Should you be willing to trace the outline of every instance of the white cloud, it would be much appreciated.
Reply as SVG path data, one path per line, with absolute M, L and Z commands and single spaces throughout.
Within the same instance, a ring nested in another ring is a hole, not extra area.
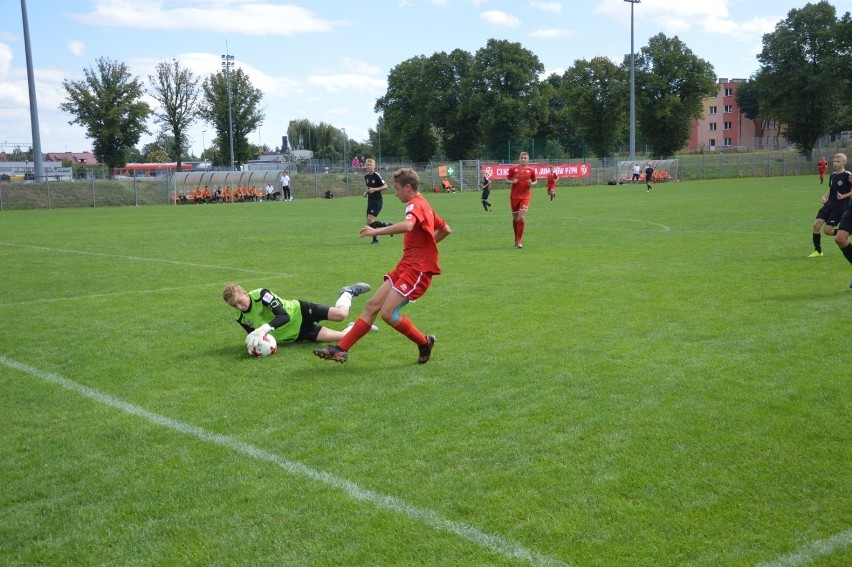
M 557 13 L 561 13 L 562 9 L 562 4 L 559 2 L 542 2 L 533 0 L 529 2 L 531 7 L 545 11 Z
M 502 11 L 494 10 L 492 11 L 486 11 L 481 13 L 480 18 L 486 22 L 495 26 L 506 27 L 516 27 L 520 25 L 520 20 L 514 16 L 513 16 Z
M 298 6 L 258 2 L 242 3 L 238 1 L 205 3 L 205 7 L 166 8 L 163 1 L 136 3 L 120 0 L 96 0 L 94 11 L 71 16 L 81 23 L 106 27 L 176 31 L 181 30 L 204 30 L 210 33 L 237 33 L 259 36 L 291 36 L 302 33 L 327 33 L 350 23 L 342 20 L 324 20 L 316 17 L 312 11 Z
M 74 55 L 79 57 L 84 55 L 86 50 L 85 44 L 79 41 L 73 40 L 69 40 L 66 44 L 68 51 Z
M 554 39 L 567 38 L 572 36 L 574 34 L 570 30 L 564 29 L 538 29 L 530 33 L 531 36 L 536 38 L 543 39 Z

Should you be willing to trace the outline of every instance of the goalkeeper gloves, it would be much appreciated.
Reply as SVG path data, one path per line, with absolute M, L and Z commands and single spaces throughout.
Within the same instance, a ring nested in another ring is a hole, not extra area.
M 263 324 L 258 328 L 253 331 L 247 335 L 246 340 L 246 344 L 248 348 L 254 348 L 258 346 L 261 342 L 264 336 L 274 329 L 268 324 Z

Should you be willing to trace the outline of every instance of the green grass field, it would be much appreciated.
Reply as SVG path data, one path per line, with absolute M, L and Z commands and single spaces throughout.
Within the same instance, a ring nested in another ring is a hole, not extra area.
M 418 366 L 416 347 L 383 324 L 354 347 L 345 366 L 315 358 L 310 344 L 286 345 L 270 359 L 250 359 L 232 311 L 220 298 L 225 283 L 271 288 L 286 297 L 333 304 L 342 285 L 362 280 L 377 286 L 401 255 L 401 237 L 384 238 L 378 247 L 356 237 L 366 205 L 362 198 L 245 204 L 10 211 L 0 212 L 0 434 L 0 565 L 557 565 L 586 566 L 851 565 L 852 553 L 852 376 L 847 335 L 852 269 L 827 236 L 824 257 L 811 259 L 811 224 L 823 190 L 812 176 L 661 184 L 649 195 L 642 186 L 561 188 L 554 203 L 536 187 L 522 250 L 513 249 L 507 191 L 493 191 L 494 212 L 483 213 L 477 192 L 426 195 L 455 231 L 441 246 L 443 273 L 421 300 L 404 308 L 416 325 L 439 338 L 430 363 Z M 400 220 L 403 206 L 389 194 L 381 219 Z M 365 302 L 355 298 L 350 320 Z

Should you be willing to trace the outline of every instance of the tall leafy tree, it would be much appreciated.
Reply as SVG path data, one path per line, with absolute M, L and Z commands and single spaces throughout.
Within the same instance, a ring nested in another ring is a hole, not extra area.
M 786 137 L 802 155 L 810 157 L 818 137 L 845 121 L 846 109 L 852 99 L 848 93 L 850 86 L 850 17 L 848 13 L 839 21 L 834 6 L 826 0 L 789 11 L 787 17 L 777 24 L 773 32 L 763 35 L 763 48 L 757 59 L 761 65 L 756 75 L 761 117 L 776 119 L 781 123 Z
M 429 111 L 439 131 L 443 150 L 450 159 L 464 159 L 476 155 L 481 143 L 480 113 L 474 102 L 472 94 L 473 84 L 471 78 L 473 63 L 473 57 L 466 51 L 457 49 L 449 54 L 443 52 L 435 54 L 429 58 L 430 85 L 432 90 Z
M 233 125 L 233 146 L 235 165 L 242 164 L 255 156 L 256 149 L 254 145 L 249 143 L 248 135 L 262 124 L 265 116 L 259 105 L 262 99 L 262 92 L 254 87 L 242 69 L 231 70 L 227 73 L 221 70 L 205 79 L 202 85 L 204 96 L 199 108 L 199 116 L 213 126 L 217 133 L 216 141 L 223 158 L 230 166 L 229 105 L 229 90 L 230 94 L 231 121 Z
M 759 100 L 759 94 L 756 81 L 753 79 L 739 84 L 736 91 L 736 101 L 738 107 L 747 119 L 752 120 L 756 118 L 760 115 Z
M 185 144 L 184 133 L 198 116 L 200 92 L 199 86 L 200 78 L 196 77 L 189 69 L 182 67 L 176 59 L 171 62 L 160 62 L 156 67 L 154 75 L 149 75 L 150 93 L 161 106 L 154 113 L 156 120 L 160 125 L 169 130 L 174 140 L 174 153 L 169 154 L 180 169 Z
M 433 76 L 429 59 L 422 55 L 402 62 L 392 69 L 388 76 L 388 88 L 385 95 L 376 101 L 375 110 L 383 114 L 386 125 L 393 136 L 406 151 L 408 157 L 415 161 L 426 162 L 438 152 L 438 136 L 430 110 L 431 98 L 434 92 L 431 82 Z
M 399 157 L 405 155 L 405 150 L 397 141 L 395 137 L 387 126 L 383 116 L 380 116 L 377 121 L 376 130 L 370 129 L 368 134 L 372 152 L 375 157 L 388 156 Z
M 536 55 L 519 44 L 503 40 L 489 39 L 485 47 L 478 50 L 475 55 L 472 73 L 475 82 L 473 88 L 476 107 L 480 113 L 485 142 L 490 146 L 498 146 L 507 140 L 524 138 L 534 135 L 540 124 L 548 119 L 548 103 L 547 92 L 540 83 L 539 78 L 545 68 Z
M 642 48 L 636 57 L 636 111 L 639 127 L 656 155 L 665 156 L 671 155 L 685 146 L 690 136 L 692 120 L 703 116 L 703 100 L 716 94 L 716 76 L 712 65 L 696 56 L 677 36 L 670 38 L 661 33 L 649 39 L 648 45 Z M 624 62 L 624 69 L 629 72 L 630 61 L 627 55 Z
M 135 146 L 143 133 L 147 132 L 146 121 L 151 112 L 149 105 L 142 100 L 144 89 L 139 79 L 131 76 L 125 64 L 105 58 L 98 58 L 95 67 L 84 69 L 84 79 L 80 81 L 63 80 L 63 87 L 67 95 L 65 102 L 60 104 L 60 109 L 74 116 L 69 124 L 78 124 L 86 128 L 86 136 L 93 141 L 93 151 L 97 159 L 111 168 L 126 165 L 126 149 Z
M 626 116 L 628 108 L 628 78 L 624 70 L 604 57 L 596 57 L 590 60 L 578 60 L 564 73 L 561 88 L 561 99 L 571 102 L 567 107 L 567 115 L 573 125 L 583 137 L 591 150 L 599 157 L 608 157 L 612 155 L 616 144 L 623 138 L 627 125 Z

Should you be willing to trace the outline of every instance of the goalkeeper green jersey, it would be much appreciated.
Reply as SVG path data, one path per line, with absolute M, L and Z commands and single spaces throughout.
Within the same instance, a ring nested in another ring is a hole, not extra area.
M 278 342 L 287 341 L 293 341 L 298 338 L 302 321 L 300 301 L 282 299 L 267 289 L 261 288 L 247 292 L 251 301 L 249 312 L 238 311 L 237 321 L 248 333 L 266 323 L 274 327 L 271 333 Z

